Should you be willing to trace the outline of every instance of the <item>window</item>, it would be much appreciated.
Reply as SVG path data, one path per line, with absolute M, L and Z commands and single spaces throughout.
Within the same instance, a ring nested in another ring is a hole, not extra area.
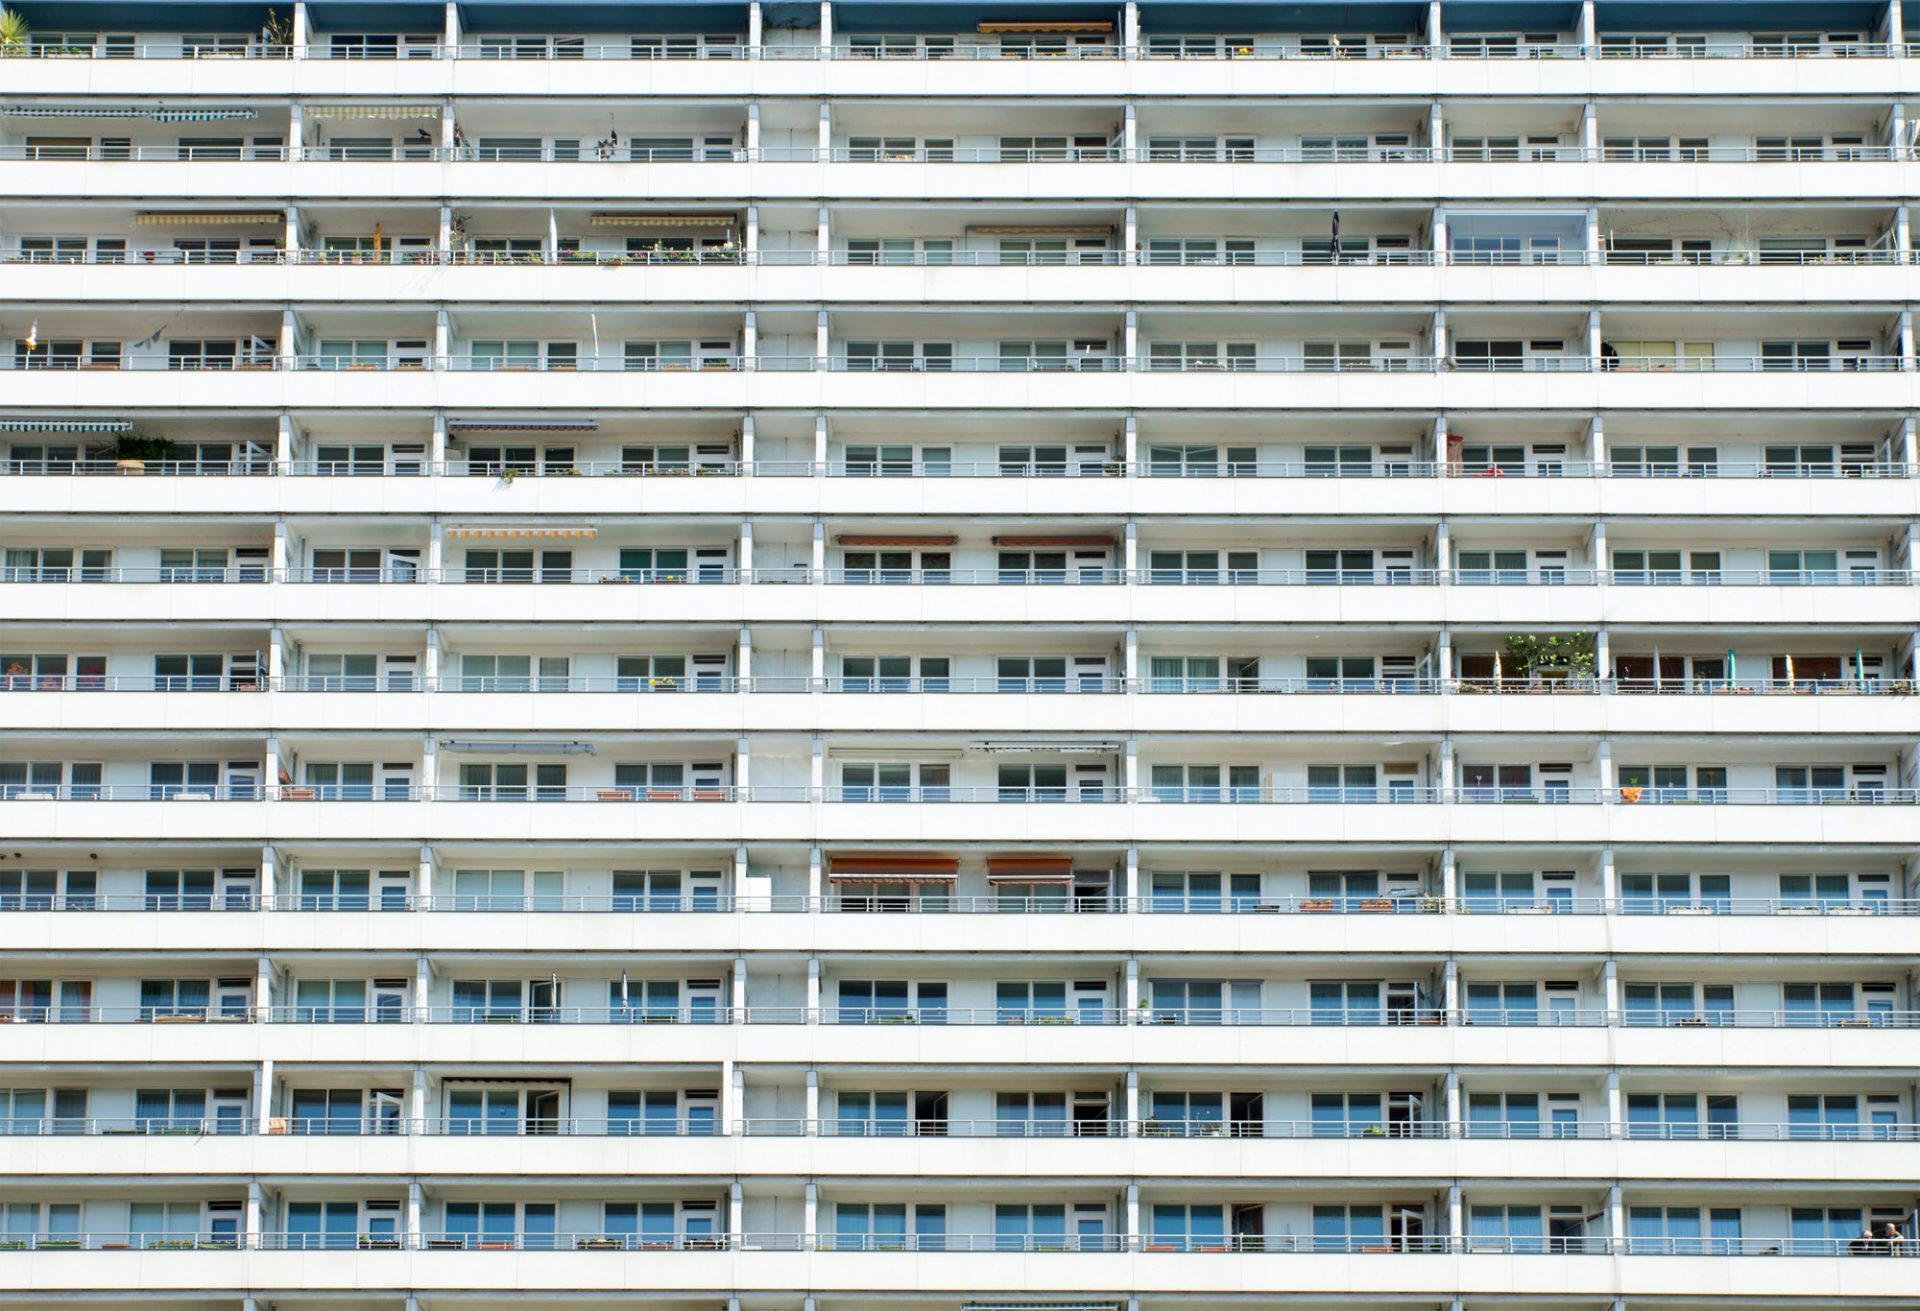
M 949 690 L 951 661 L 948 657 L 876 656 L 843 656 L 840 689 L 849 692 L 904 692 L 916 690 L 934 692 Z
M 566 766 L 562 764 L 477 764 L 463 763 L 460 768 L 460 799 L 465 800 L 564 800 L 566 792 Z
M 875 981 L 843 980 L 838 985 L 837 1024 L 897 1023 L 946 1023 L 948 989 L 945 983 L 886 980 Z
M 1731 909 L 1731 877 L 1723 874 L 1693 874 L 1678 872 L 1622 872 L 1620 876 L 1623 914 L 1663 914 L 1677 910 L 1728 913 Z
M 874 1203 L 841 1203 L 835 1204 L 835 1226 L 833 1234 L 822 1245 L 830 1244 L 833 1250 L 870 1251 L 943 1250 L 947 1228 L 947 1213 L 944 1204 Z
M 1157 913 L 1217 913 L 1228 910 L 1239 911 L 1252 910 L 1260 904 L 1262 878 L 1259 873 L 1228 873 L 1189 871 L 1152 871 L 1149 878 L 1151 892 L 1150 909 Z
M 1216 1204 L 1155 1204 L 1152 1208 L 1148 1250 L 1197 1251 L 1228 1251 L 1223 1206 Z
M 1725 1026 L 1734 1023 L 1734 987 L 1726 984 L 1658 983 L 1631 982 L 1623 985 L 1624 1023 L 1630 1026 L 1682 1027 Z
M 841 800 L 853 802 L 936 802 L 951 800 L 951 766 L 946 763 L 884 762 L 864 762 L 848 761 L 841 765 Z
M 831 1131 L 840 1136 L 869 1137 L 945 1136 L 948 1128 L 948 1095 L 941 1092 L 868 1091 L 841 1091 L 836 1096 L 838 1116 Z
M 1150 1013 L 1154 1023 L 1214 1025 L 1259 1022 L 1263 1013 L 1261 983 L 1257 980 L 1216 980 L 1161 978 L 1150 982 Z
M 554 1203 L 450 1201 L 444 1204 L 445 1240 L 467 1248 L 492 1249 L 551 1250 L 556 1246 L 556 1207 Z
M 683 1095 L 676 1090 L 616 1091 L 608 1093 L 608 1133 L 613 1136 L 712 1136 L 717 1130 L 718 1093 L 703 1091 L 688 1091 Z
M 675 912 L 680 911 L 714 911 L 721 908 L 723 877 L 719 870 L 699 870 L 683 871 L 675 870 L 614 871 L 612 909 L 624 911 Z
M 1148 553 L 1149 580 L 1157 584 L 1255 583 L 1259 581 L 1259 552 L 1252 550 L 1231 551 L 1205 550 L 1153 550 Z

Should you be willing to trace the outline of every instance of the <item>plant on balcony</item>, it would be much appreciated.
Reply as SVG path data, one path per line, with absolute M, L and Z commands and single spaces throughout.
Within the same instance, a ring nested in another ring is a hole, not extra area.
M 144 472 L 148 462 L 164 464 L 174 459 L 178 445 L 171 439 L 134 430 L 119 436 L 101 452 L 101 458 L 113 462 L 116 467 L 131 473 Z
M 27 53 L 30 28 L 26 17 L 15 9 L 0 10 L 0 57 L 14 57 L 23 56 Z
M 1531 634 L 1510 634 L 1506 637 L 1501 658 L 1502 678 L 1543 686 L 1593 677 L 1597 668 L 1593 634 L 1586 632 L 1542 636 Z
M 285 49 L 291 47 L 293 39 L 293 29 L 291 14 L 274 9 L 269 9 L 264 20 L 261 33 L 262 42 L 266 47 Z

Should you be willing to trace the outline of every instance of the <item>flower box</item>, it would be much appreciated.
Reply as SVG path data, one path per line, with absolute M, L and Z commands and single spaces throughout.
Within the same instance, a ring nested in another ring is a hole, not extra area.
M 633 800 L 633 792 L 629 789 L 614 788 L 616 789 L 601 789 L 596 792 L 597 800 L 621 802 Z

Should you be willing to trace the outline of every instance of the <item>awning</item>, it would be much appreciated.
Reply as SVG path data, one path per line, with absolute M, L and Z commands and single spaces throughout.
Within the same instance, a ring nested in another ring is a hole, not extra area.
M 202 226 L 241 227 L 284 224 L 286 216 L 283 212 L 148 212 L 137 215 L 136 224 L 143 227 Z
M 0 431 L 16 433 L 57 434 L 118 434 L 132 431 L 134 424 L 125 420 L 79 420 L 39 419 L 19 417 L 0 417 Z
M 467 419 L 454 419 L 447 422 L 448 432 L 598 432 L 599 422 L 593 419 L 565 420 Z
M 903 535 L 840 535 L 834 540 L 844 546 L 951 546 L 957 543 L 957 537 L 932 535 L 923 536 Z
M 1109 22 L 1067 22 L 1016 21 L 1012 22 L 980 22 L 977 30 L 984 34 L 1074 33 L 1083 34 L 1104 34 L 1113 32 L 1113 24 Z
M 591 216 L 590 225 L 600 227 L 670 228 L 730 228 L 737 222 L 735 216 L 728 214 L 679 215 L 671 214 L 599 213 Z
M 985 235 L 1110 235 L 1114 230 L 1112 225 L 1084 225 L 981 225 L 968 227 L 969 232 Z
M 1012 854 L 1001 856 L 990 856 L 988 860 L 988 880 L 990 884 L 1055 884 L 1070 883 L 1074 877 L 1071 857 L 1042 854 Z
M 533 527 L 454 527 L 446 530 L 446 536 L 463 539 L 590 539 L 597 536 L 597 529 L 592 527 L 553 528 Z
M 957 857 L 908 853 L 868 852 L 842 855 L 829 854 L 830 881 L 838 883 L 887 883 L 950 884 L 957 878 Z
M 167 123 L 251 120 L 258 116 L 256 109 L 240 106 L 191 108 L 173 108 L 150 106 L 108 106 L 20 104 L 0 108 L 0 117 L 42 120 L 81 120 L 94 119 L 151 121 Z
M 428 120 L 440 118 L 442 111 L 440 105 L 425 103 L 397 103 L 393 104 L 318 104 L 305 107 L 303 116 L 310 121 L 387 121 Z
M 1112 536 L 1092 535 L 1065 535 L 1061 536 L 997 536 L 992 539 L 995 545 L 1009 547 L 1111 547 L 1115 540 Z
M 257 118 L 257 111 L 247 107 L 210 107 L 206 108 L 164 108 L 154 111 L 151 116 L 154 121 L 164 123 L 189 123 L 250 120 Z

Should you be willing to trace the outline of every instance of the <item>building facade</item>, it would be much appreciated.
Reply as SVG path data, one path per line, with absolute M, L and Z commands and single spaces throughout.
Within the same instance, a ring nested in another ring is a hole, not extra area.
M 838 0 L 16 1 L 27 26 L 0 56 L 0 1306 L 99 1311 L 491 1311 L 528 1304 L 677 1311 L 1817 1311 L 1920 1308 L 1920 920 L 1915 284 L 1920 59 L 1896 0 Z

